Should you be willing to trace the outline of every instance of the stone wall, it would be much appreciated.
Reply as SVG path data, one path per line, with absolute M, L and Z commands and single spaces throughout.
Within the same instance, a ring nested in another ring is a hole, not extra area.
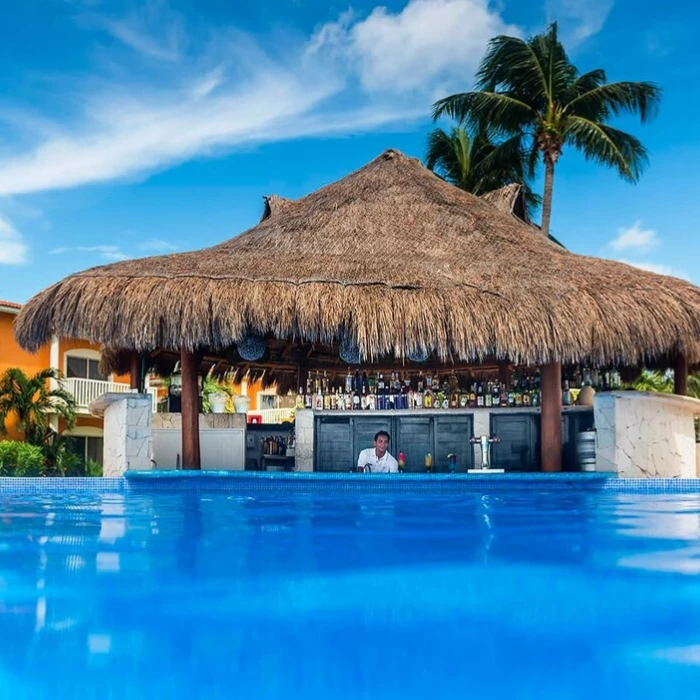
M 315 423 L 313 410 L 297 410 L 295 414 L 295 467 L 296 471 L 306 472 L 310 472 L 314 471 L 314 429 Z
M 696 478 L 698 471 L 693 417 L 700 414 L 700 401 L 688 397 L 646 392 L 607 392 L 595 395 L 594 408 L 596 432 L 596 467 L 598 471 L 613 472 L 621 477 L 636 478 Z
M 151 428 L 152 402 L 150 395 L 142 394 L 106 393 L 90 404 L 90 411 L 93 415 L 104 416 L 104 433 L 103 476 L 108 477 L 118 477 L 128 470 L 151 470 L 152 433 Z
M 200 429 L 233 429 L 235 428 L 246 429 L 246 414 L 241 413 L 205 414 L 199 413 L 199 425 Z M 181 430 L 182 426 L 182 413 L 154 413 L 152 417 L 152 427 L 155 429 L 170 429 Z

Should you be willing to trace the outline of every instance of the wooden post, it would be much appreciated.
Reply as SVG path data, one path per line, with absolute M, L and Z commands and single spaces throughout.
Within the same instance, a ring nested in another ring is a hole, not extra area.
M 561 366 L 559 361 L 541 366 L 541 428 L 540 432 L 541 454 L 541 468 L 543 472 L 561 472 L 562 445 L 561 414 L 562 400 L 561 377 Z
M 181 355 L 181 376 L 182 380 L 181 403 L 182 441 L 182 465 L 183 469 L 197 470 L 201 469 L 200 458 L 199 430 L 198 364 L 197 356 L 193 353 L 182 350 Z
M 674 370 L 674 393 L 678 395 L 687 395 L 688 391 L 688 365 L 686 356 L 682 353 L 678 352 L 675 357 Z
M 131 353 L 130 362 L 130 388 L 139 391 L 141 386 L 141 363 L 139 353 L 135 351 Z

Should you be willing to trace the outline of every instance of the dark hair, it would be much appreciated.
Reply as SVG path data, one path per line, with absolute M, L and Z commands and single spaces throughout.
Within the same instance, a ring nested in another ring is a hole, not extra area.
M 390 434 L 384 430 L 380 430 L 380 431 L 376 433 L 374 437 L 374 439 L 375 443 L 380 436 L 385 436 L 389 442 L 390 440 Z

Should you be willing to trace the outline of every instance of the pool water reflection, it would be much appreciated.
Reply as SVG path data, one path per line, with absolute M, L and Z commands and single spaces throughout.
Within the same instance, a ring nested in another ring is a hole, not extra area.
M 700 494 L 639 494 L 555 489 L 486 493 L 407 493 L 211 491 L 148 492 L 128 494 L 4 494 L 0 508 L 0 698 L 196 698 L 201 697 L 448 698 L 477 693 L 497 698 L 700 697 Z

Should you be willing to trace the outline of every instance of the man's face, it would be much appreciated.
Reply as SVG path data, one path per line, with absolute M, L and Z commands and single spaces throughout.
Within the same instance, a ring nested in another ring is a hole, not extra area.
M 386 436 L 380 435 L 374 442 L 377 453 L 380 458 L 387 451 L 389 440 Z

